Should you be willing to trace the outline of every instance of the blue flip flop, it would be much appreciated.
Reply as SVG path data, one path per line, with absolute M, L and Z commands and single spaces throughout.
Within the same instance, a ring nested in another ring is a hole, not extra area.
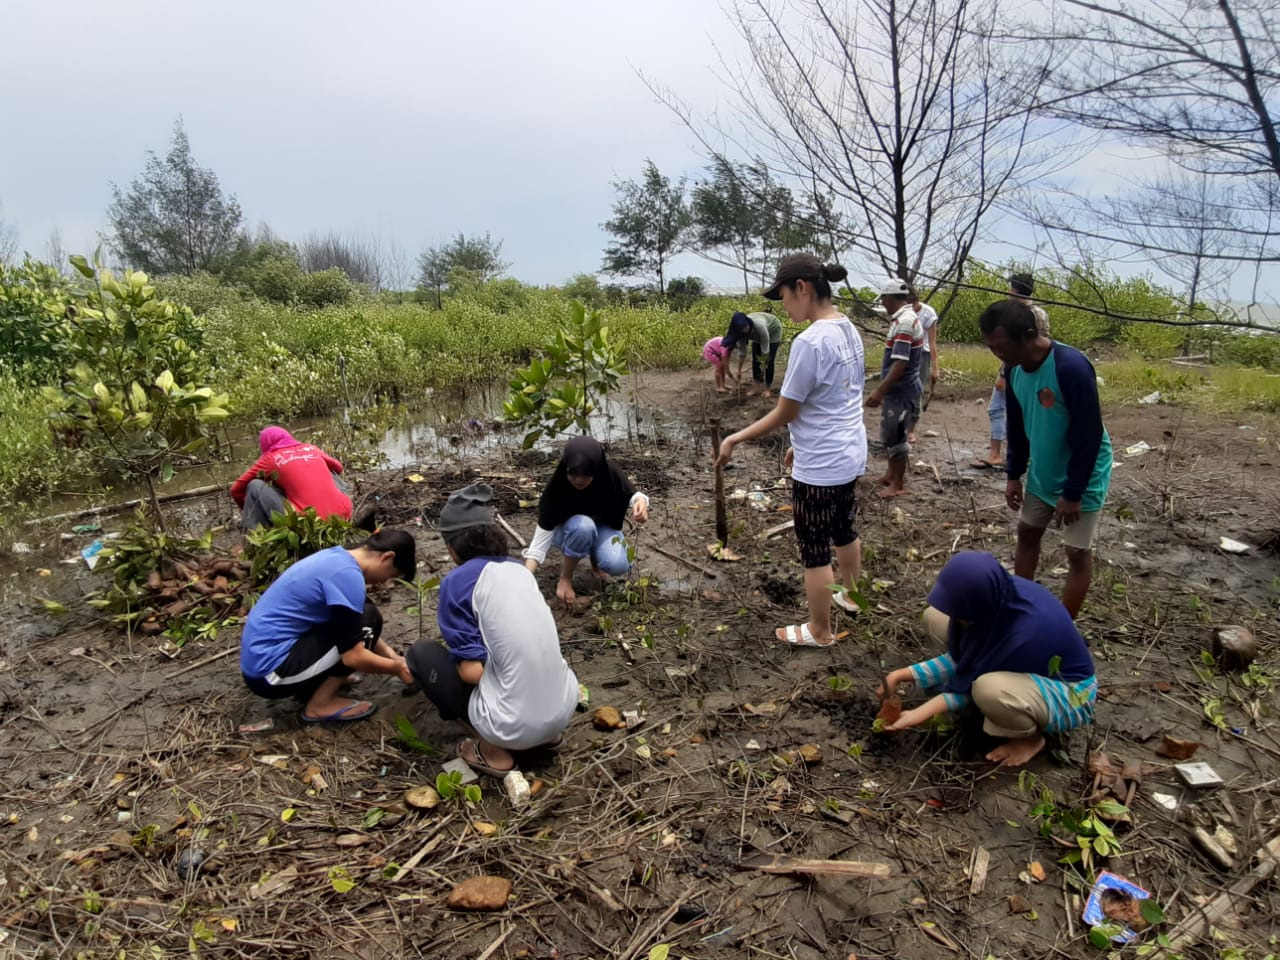
M 351 712 L 363 701 L 357 701 L 347 706 L 322 717 L 313 718 L 306 715 L 305 710 L 300 711 L 301 723 L 308 725 L 313 725 L 327 723 L 347 723 L 366 719 L 376 712 L 376 705 L 370 704 L 367 710 L 356 713 Z

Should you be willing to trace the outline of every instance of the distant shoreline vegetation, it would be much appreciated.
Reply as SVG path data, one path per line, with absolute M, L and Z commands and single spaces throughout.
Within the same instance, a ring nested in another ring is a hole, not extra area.
M 695 368 L 702 364 L 700 344 L 723 331 L 733 311 L 778 308 L 759 298 L 741 296 L 664 296 L 641 290 L 603 286 L 587 275 L 558 288 L 538 288 L 508 278 L 454 286 L 437 307 L 420 293 L 368 293 L 349 281 L 342 302 L 320 307 L 272 302 L 245 286 L 199 275 L 157 280 L 161 295 L 190 309 L 188 338 L 209 363 L 212 389 L 229 394 L 233 424 L 250 424 L 331 414 L 347 401 L 357 405 L 385 399 L 413 404 L 429 388 L 446 391 L 506 377 L 528 361 L 553 332 L 574 297 L 602 310 L 611 339 L 632 370 Z M 66 309 L 76 303 L 78 282 L 45 265 L 29 260 L 24 266 L 0 267 L 0 463 L 0 500 L 7 523 L 64 489 L 96 474 L 98 467 L 51 431 L 42 387 L 60 382 L 64 339 L 71 335 Z M 1215 406 L 1228 401 L 1221 385 L 1239 381 L 1228 409 L 1280 410 L 1280 381 L 1231 371 L 1233 366 L 1280 370 L 1280 336 L 1245 336 L 1219 328 L 1174 327 L 1119 321 L 1083 310 L 1050 308 L 1054 337 L 1079 346 L 1095 345 L 1128 370 L 1124 388 L 1110 375 L 1103 399 L 1128 403 L 1153 390 L 1164 390 L 1167 401 Z M 1167 293 L 1148 281 L 1094 276 L 1081 288 L 1126 316 L 1173 316 L 1179 307 Z M 978 343 L 976 316 L 996 295 L 962 289 L 950 304 L 940 330 L 943 343 Z M 1185 353 L 1212 356 L 1217 392 L 1203 390 L 1203 373 L 1158 362 Z M 957 375 L 984 367 L 985 350 L 961 350 L 943 353 L 943 367 Z M 1045 273 L 1046 299 L 1090 301 L 1068 284 Z M 968 276 L 971 284 L 999 288 L 1004 272 L 977 266 Z M 845 291 L 867 303 L 871 291 Z M 862 318 L 863 326 L 874 331 L 874 319 Z

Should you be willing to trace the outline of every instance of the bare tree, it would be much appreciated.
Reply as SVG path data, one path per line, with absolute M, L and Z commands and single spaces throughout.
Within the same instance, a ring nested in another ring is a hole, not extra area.
M 957 277 L 979 236 L 984 220 L 1007 191 L 1069 159 L 1069 150 L 1052 153 L 1044 147 L 1054 125 L 1037 122 L 1026 109 L 1036 89 L 1010 67 L 1016 57 L 1044 62 L 1049 50 L 1030 51 L 996 38 L 997 0 L 735 0 L 729 12 L 750 53 L 747 66 L 724 65 L 738 108 L 737 123 L 699 120 L 671 92 L 649 85 L 681 116 L 713 155 L 734 150 L 768 159 L 772 169 L 819 199 L 812 226 L 828 239 L 826 246 L 861 253 L 879 270 L 912 282 L 925 265 L 940 281 Z
M 1268 266 L 1280 263 L 1274 219 L 1276 195 L 1280 190 L 1280 142 L 1275 113 L 1280 95 L 1280 37 L 1274 0 L 1140 0 L 1136 3 L 1059 0 L 1049 27 L 1025 27 L 1019 38 L 1052 44 L 1065 55 L 1042 88 L 1041 112 L 1100 133 L 1131 148 L 1154 150 L 1141 164 L 1167 167 L 1145 192 L 1150 199 L 1136 202 L 1126 196 L 1032 205 L 1033 217 L 1055 246 L 1086 247 L 1130 260 L 1143 260 L 1187 282 L 1190 301 L 1225 283 L 1243 264 L 1254 267 L 1253 295 L 1256 300 Z
M 348 237 L 334 230 L 323 234 L 311 233 L 298 247 L 300 262 L 303 269 L 310 273 L 335 268 L 341 269 L 351 280 L 367 285 L 371 290 L 379 290 L 382 284 L 382 265 L 377 242 L 358 237 Z
M 8 264 L 13 262 L 16 256 L 18 247 L 18 239 L 16 229 L 0 216 L 0 264 Z M 0 212 L 2 212 L 2 205 L 0 205 Z
M 64 247 L 60 228 L 55 225 L 51 230 L 46 242 L 45 258 L 47 262 L 60 272 L 65 272 L 68 265 L 68 255 Z

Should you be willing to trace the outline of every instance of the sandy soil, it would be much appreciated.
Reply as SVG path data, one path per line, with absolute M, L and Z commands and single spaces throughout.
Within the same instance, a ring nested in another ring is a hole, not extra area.
M 1163 407 L 1106 411 L 1119 460 L 1097 547 L 1098 571 L 1081 623 L 1097 658 L 1102 691 L 1096 727 L 1076 733 L 1030 764 L 1034 782 L 981 759 L 989 745 L 970 721 L 944 733 L 873 734 L 874 686 L 885 669 L 935 654 L 918 618 L 934 574 L 954 549 L 981 548 L 1011 558 L 1014 525 L 999 477 L 965 466 L 985 445 L 984 385 L 941 386 L 921 425 L 909 497 L 885 504 L 870 496 L 860 509 L 873 611 L 839 621 L 842 638 L 833 650 L 790 650 L 773 639 L 774 628 L 804 617 L 796 549 L 789 535 L 760 536 L 789 517 L 779 437 L 738 450 L 726 486 L 768 497 L 729 501 L 730 545 L 743 559 L 717 564 L 705 552 L 714 535 L 708 431 L 717 416 L 728 433 L 764 410 L 762 402 L 714 397 L 707 374 L 648 374 L 630 384 L 647 416 L 637 437 L 610 450 L 653 498 L 653 520 L 637 535 L 638 575 L 604 588 L 580 576 L 581 612 L 557 611 L 565 655 L 598 704 L 642 712 L 639 729 L 601 733 L 580 713 L 561 752 L 524 758 L 525 772 L 546 784 L 529 808 L 514 811 L 491 780 L 475 810 L 455 800 L 427 814 L 403 809 L 404 789 L 432 781 L 462 733 L 396 684 L 366 678 L 359 691 L 381 707 L 373 720 L 341 729 L 301 728 L 294 707 L 253 698 L 236 672 L 234 629 L 167 659 L 148 639 L 122 636 L 79 602 L 98 583 L 70 559 L 84 542 L 48 532 L 46 549 L 8 561 L 11 630 L 0 641 L 0 923 L 0 956 L 153 957 L 195 952 L 205 957 L 648 957 L 655 944 L 672 944 L 671 957 L 1091 957 L 1078 905 L 1086 886 L 1030 812 L 1046 789 L 1066 809 L 1091 789 L 1085 759 L 1098 748 L 1145 766 L 1130 822 L 1115 824 L 1121 852 L 1098 862 L 1148 888 L 1175 923 L 1251 868 L 1251 852 L 1279 833 L 1276 629 L 1280 428 L 1261 417 L 1213 418 Z M 417 532 L 427 573 L 449 568 L 431 521 L 451 488 L 483 476 L 499 489 L 502 513 L 526 536 L 533 528 L 532 501 L 552 468 L 547 457 L 501 450 L 474 457 L 463 447 L 455 460 L 360 477 L 359 496 Z M 1226 943 L 1258 951 L 1280 931 L 1278 888 L 1264 882 L 1219 924 Z M 775 876 L 741 866 L 753 852 L 888 863 L 889 878 Z M 1247 678 L 1225 676 L 1200 662 L 1215 624 L 1249 623 L 1263 641 L 1259 668 Z M 1193 740 L 1227 786 L 1201 792 L 1184 787 L 1155 749 L 1164 734 Z M 453 884 L 486 872 L 515 882 L 509 906 L 494 914 L 466 914 L 445 909 Z M 400 587 L 379 596 L 393 645 L 419 638 L 418 599 Z M 1190 833 L 1223 825 L 1239 847 L 1231 870 L 1213 864 Z M 173 511 L 190 529 L 231 521 L 230 505 L 212 498 Z M 1041 580 L 1060 590 L 1064 561 L 1049 533 Z M 991 855 L 985 887 L 975 893 L 968 872 L 979 846 Z M 396 740 L 402 722 L 441 753 L 427 756 Z M 199 873 L 181 878 L 178 858 L 196 847 L 208 857 Z M 67 602 L 69 615 L 47 616 L 35 595 Z M 1220 535 L 1252 545 L 1244 556 L 1218 550 Z M 817 746 L 820 763 L 787 758 L 802 743 Z M 538 578 L 553 597 L 555 573 L 545 566 Z M 436 637 L 430 599 L 420 629 Z M 482 837 L 470 821 L 495 823 L 496 834 Z M 1038 884 L 1026 873 L 1036 860 L 1048 871 Z M 1138 457 L 1123 451 L 1141 440 L 1152 448 Z M 269 731 L 240 731 L 269 718 Z

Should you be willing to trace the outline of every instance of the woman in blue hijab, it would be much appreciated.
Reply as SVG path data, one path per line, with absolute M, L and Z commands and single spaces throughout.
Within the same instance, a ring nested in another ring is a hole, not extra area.
M 900 730 L 918 725 L 939 714 L 963 709 L 972 702 L 984 716 L 984 731 L 1008 741 L 987 754 L 988 759 L 1010 767 L 1024 764 L 1045 748 L 1044 734 L 1065 731 L 1092 722 L 1097 686 L 1093 660 L 1075 624 L 1059 600 L 1040 584 L 1009 574 L 992 554 L 965 550 L 948 560 L 929 595 L 925 619 L 932 637 L 946 644 L 946 652 L 939 657 L 889 672 L 880 691 L 882 698 L 895 696 L 899 684 L 913 682 L 934 697 L 906 712 L 887 729 Z

